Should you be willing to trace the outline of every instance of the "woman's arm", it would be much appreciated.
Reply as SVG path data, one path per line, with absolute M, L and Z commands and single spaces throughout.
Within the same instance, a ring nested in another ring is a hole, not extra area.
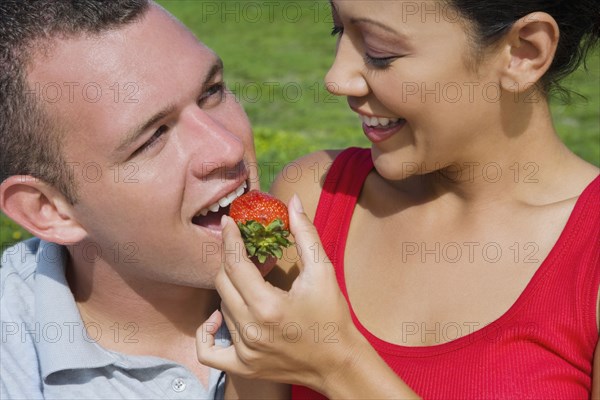
M 225 400 L 235 400 L 239 399 L 256 400 L 285 400 L 291 398 L 290 388 L 289 385 L 266 381 L 262 381 L 253 379 L 245 379 L 228 373 L 225 389 Z

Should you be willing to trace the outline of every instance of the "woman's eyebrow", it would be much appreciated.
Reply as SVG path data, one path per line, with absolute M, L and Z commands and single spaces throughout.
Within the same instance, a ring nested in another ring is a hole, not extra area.
M 351 17 L 350 22 L 355 25 L 363 23 L 374 25 L 388 32 L 398 36 L 405 37 L 407 36 L 389 26 L 378 21 L 374 20 L 364 17 L 359 17 L 357 18 L 352 18 Z

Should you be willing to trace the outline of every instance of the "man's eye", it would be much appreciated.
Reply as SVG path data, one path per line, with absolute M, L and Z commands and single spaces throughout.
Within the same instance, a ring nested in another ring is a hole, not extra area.
M 222 101 L 224 96 L 226 86 L 224 82 L 220 82 L 210 86 L 201 96 L 198 101 L 199 106 L 216 104 Z
M 135 156 L 148 150 L 160 142 L 164 136 L 164 134 L 169 130 L 169 126 L 163 125 L 158 128 L 150 138 L 131 155 Z
M 399 56 L 395 56 L 379 58 L 374 57 L 369 55 L 370 54 L 366 54 L 365 53 L 364 58 L 366 64 L 373 67 L 377 69 L 384 69 L 390 66 L 392 62 L 401 57 Z

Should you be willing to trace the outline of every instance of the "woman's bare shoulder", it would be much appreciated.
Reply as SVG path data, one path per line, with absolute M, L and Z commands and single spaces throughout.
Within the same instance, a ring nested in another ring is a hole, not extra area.
M 287 164 L 275 179 L 271 187 L 270 192 L 283 201 L 287 203 L 294 194 L 297 194 L 301 200 L 305 211 L 312 221 L 315 214 L 324 180 L 333 161 L 342 150 L 321 150 L 304 156 Z
M 318 204 L 323 183 L 330 165 L 341 150 L 322 150 L 307 155 L 287 164 L 275 179 L 269 191 L 287 204 L 294 194 L 297 194 L 308 217 L 313 220 Z M 272 285 L 288 291 L 299 272 L 299 264 L 300 259 L 294 245 L 284 250 L 284 254 L 275 267 L 266 278 Z

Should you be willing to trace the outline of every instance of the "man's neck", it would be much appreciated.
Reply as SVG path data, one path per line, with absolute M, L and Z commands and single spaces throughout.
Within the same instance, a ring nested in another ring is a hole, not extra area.
M 77 254 L 71 254 L 71 259 L 67 269 L 67 279 L 79 310 L 84 324 L 93 324 L 96 330 L 101 329 L 102 335 L 94 334 L 99 344 L 107 349 L 133 355 L 152 355 L 182 362 L 181 357 L 182 348 L 195 355 L 194 348 L 188 345 L 194 342 L 197 328 L 218 308 L 220 300 L 216 291 L 182 286 L 149 280 L 131 279 L 121 275 L 108 265 L 103 265 L 99 262 L 92 264 L 78 260 Z

